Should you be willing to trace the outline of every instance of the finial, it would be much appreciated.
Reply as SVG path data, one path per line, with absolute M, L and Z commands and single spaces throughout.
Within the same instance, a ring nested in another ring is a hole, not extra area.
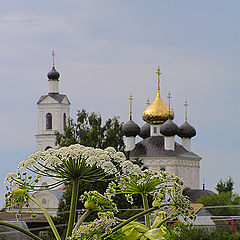
M 171 105 L 170 106 L 171 102 L 171 98 L 172 98 L 169 90 L 168 97 L 168 102 L 169 100 L 168 109 L 169 116 L 171 113 L 171 107 L 170 109 Z
M 54 68 L 55 64 L 55 55 L 54 50 L 52 51 L 53 61 L 52 65 Z
M 129 98 L 130 102 L 130 120 L 132 120 L 132 104 L 133 98 L 131 93 Z
M 148 97 L 147 99 L 146 104 L 148 107 L 150 105 L 150 101 Z
M 160 67 L 158 67 L 157 70 L 156 74 L 158 75 L 158 93 L 160 90 L 160 76 L 162 73 L 160 71 Z
M 185 105 L 184 103 L 185 109 L 185 122 L 187 122 L 187 108 L 188 106 L 187 99 L 185 99 Z

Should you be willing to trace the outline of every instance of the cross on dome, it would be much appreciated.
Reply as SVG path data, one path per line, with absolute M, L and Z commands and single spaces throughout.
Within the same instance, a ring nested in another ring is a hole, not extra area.
M 131 93 L 129 98 L 128 98 L 130 101 L 130 120 L 132 120 L 132 104 L 133 98 Z
M 171 105 L 171 97 L 172 99 L 170 92 L 168 94 L 168 99 L 169 103 L 168 106 L 168 110 L 169 116 L 171 113 L 171 107 L 170 109 Z
M 158 75 L 158 93 L 160 90 L 160 76 L 162 73 L 160 71 L 160 67 L 158 67 L 157 70 L 156 74 Z
M 52 65 L 54 68 L 55 64 L 55 53 L 53 49 L 52 53 L 53 61 Z
M 187 122 L 187 108 L 188 106 L 187 99 L 185 99 L 185 104 L 184 102 L 185 110 L 185 122 Z

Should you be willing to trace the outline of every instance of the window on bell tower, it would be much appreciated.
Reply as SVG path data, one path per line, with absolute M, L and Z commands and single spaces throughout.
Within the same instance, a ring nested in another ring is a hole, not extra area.
M 63 130 L 65 128 L 66 124 L 66 113 L 64 113 L 63 116 Z
M 47 113 L 46 116 L 46 129 L 48 130 L 52 129 L 52 114 L 51 113 Z

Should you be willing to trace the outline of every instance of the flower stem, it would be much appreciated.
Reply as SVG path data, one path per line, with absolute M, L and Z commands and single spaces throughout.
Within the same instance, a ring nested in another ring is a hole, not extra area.
M 77 230 L 78 228 L 83 222 L 92 211 L 88 209 L 87 209 L 78 221 L 73 230 L 73 232 Z
M 147 194 L 143 193 L 142 195 L 141 193 L 143 202 L 144 210 L 145 211 L 149 209 L 149 208 L 147 196 Z M 145 225 L 150 228 L 150 218 L 149 213 L 145 215 Z
M 69 218 L 67 231 L 65 240 L 66 239 L 67 240 L 67 239 L 72 233 L 73 228 L 76 216 L 76 212 L 78 196 L 79 180 L 73 180 L 72 183 L 72 193 L 71 200 L 70 213 Z
M 25 229 L 18 226 L 10 223 L 8 222 L 6 222 L 0 221 L 0 225 L 6 226 L 10 228 L 14 229 L 23 233 L 33 239 L 38 240 L 42 240 L 42 239 L 30 232 Z
M 61 240 L 61 239 L 57 230 L 53 222 L 51 217 L 49 215 L 44 207 L 31 195 L 27 193 L 28 198 L 30 198 L 33 202 L 37 204 L 43 212 L 53 232 L 57 240 Z
M 101 239 L 104 239 L 108 237 L 113 233 L 122 228 L 122 227 L 144 215 L 154 211 L 157 209 L 158 209 L 158 207 L 155 207 L 151 208 L 147 210 L 137 214 L 125 221 L 120 224 L 114 228 L 112 229 L 111 233 L 106 233 L 101 236 Z

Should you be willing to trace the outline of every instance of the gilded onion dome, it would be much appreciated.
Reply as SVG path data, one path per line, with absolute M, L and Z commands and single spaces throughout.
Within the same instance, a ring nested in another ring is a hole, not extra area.
M 168 107 L 161 98 L 160 95 L 159 91 L 158 90 L 157 96 L 153 103 L 146 108 L 145 109 L 143 112 L 142 117 L 143 120 L 150 124 L 161 124 L 167 121 L 169 115 L 172 120 L 174 117 L 174 113 L 172 109 L 170 111 L 170 115 L 169 112 Z
M 170 112 L 168 107 L 161 98 L 160 95 L 160 76 L 162 73 L 161 74 L 160 69 L 159 66 L 156 73 L 158 76 L 158 91 L 157 96 L 153 103 L 146 108 L 145 109 L 142 115 L 143 120 L 150 124 L 161 124 L 167 121 L 169 115 L 172 120 L 174 117 L 174 113 L 172 109 L 170 109 Z

